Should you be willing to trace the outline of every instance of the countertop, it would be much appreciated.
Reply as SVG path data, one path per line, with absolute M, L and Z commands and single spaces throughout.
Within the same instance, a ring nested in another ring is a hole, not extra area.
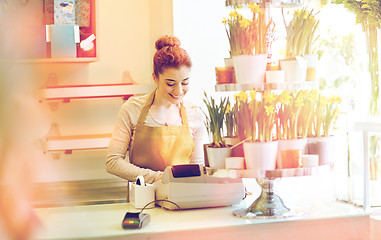
M 297 217 L 278 219 L 246 219 L 233 216 L 232 212 L 237 209 L 244 208 L 250 205 L 254 199 L 249 197 L 237 205 L 226 207 L 171 211 L 157 207 L 152 209 L 145 209 L 144 212 L 150 214 L 151 222 L 142 229 L 132 230 L 125 230 L 120 226 L 126 211 L 137 212 L 129 203 L 121 203 L 49 208 L 37 208 L 36 211 L 41 220 L 43 227 L 39 231 L 35 239 L 156 239 L 238 239 L 263 239 L 348 239 L 369 239 L 369 232 L 370 220 L 369 215 L 360 208 L 342 202 L 334 201 L 323 202 L 319 200 L 307 202 L 296 207 L 305 214 Z

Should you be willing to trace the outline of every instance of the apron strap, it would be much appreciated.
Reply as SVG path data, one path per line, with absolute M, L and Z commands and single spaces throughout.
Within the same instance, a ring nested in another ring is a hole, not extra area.
M 184 106 L 181 102 L 180 104 L 180 113 L 182 120 L 182 124 L 186 126 L 188 126 L 188 120 L 185 107 Z
M 148 97 L 148 98 L 142 110 L 137 123 L 139 124 L 143 124 L 149 111 L 150 107 L 152 104 L 153 103 L 156 91 L 156 88 Z M 182 124 L 188 126 L 188 120 L 185 107 L 184 106 L 181 102 L 180 105 L 180 113 L 182 121 Z
M 148 98 L 141 112 L 138 120 L 138 124 L 143 124 L 149 111 L 149 109 L 153 102 L 156 90 L 156 88 L 148 97 Z

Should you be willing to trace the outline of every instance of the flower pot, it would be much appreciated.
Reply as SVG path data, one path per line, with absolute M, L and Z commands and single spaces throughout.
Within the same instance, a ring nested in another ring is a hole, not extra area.
M 306 151 L 307 139 L 308 138 L 302 138 L 298 139 L 294 139 L 278 140 L 277 162 L 277 168 L 280 169 L 289 167 L 295 165 L 288 161 L 288 162 L 287 166 L 283 166 L 282 159 L 282 152 L 286 152 L 283 154 L 285 158 L 287 154 L 288 154 L 288 156 L 292 155 L 296 156 L 296 150 L 301 152 L 300 158 Z M 294 150 L 295 152 L 291 151 L 288 151 L 289 153 L 286 154 L 287 150 Z M 288 160 L 290 160 L 289 157 Z
M 266 76 L 265 81 L 267 83 L 281 83 L 285 82 L 285 71 L 283 70 L 273 70 L 269 71 L 266 71 L 265 76 Z
M 288 82 L 303 82 L 306 80 L 307 66 L 305 60 L 301 57 L 297 57 L 297 60 L 281 60 L 279 61 L 281 70 L 285 70 L 285 81 Z
M 316 79 L 316 69 L 318 61 L 318 55 L 316 54 L 307 54 L 309 55 L 305 55 L 304 58 L 306 62 L 307 68 L 306 77 L 306 81 L 315 81 Z
M 319 155 L 319 165 L 323 165 L 332 163 L 333 161 L 334 138 L 334 137 L 335 136 L 329 136 L 325 137 L 321 137 L 309 138 L 307 144 L 307 153 L 310 154 L 314 154 Z
M 276 166 L 276 157 L 278 145 L 278 141 L 272 141 L 268 142 L 247 142 L 243 143 L 243 145 L 246 167 L 247 169 L 260 170 L 274 170 Z
M 224 169 L 225 167 L 225 160 L 226 158 L 231 156 L 231 150 L 229 147 L 215 148 L 214 148 L 207 146 L 206 148 L 207 154 L 207 158 L 209 163 L 209 167 L 211 168 L 218 169 Z
M 238 83 L 255 83 L 253 84 L 263 83 L 265 79 L 265 75 L 267 62 L 267 54 L 258 54 L 256 55 L 245 55 L 233 56 L 233 62 L 235 71 L 236 81 Z

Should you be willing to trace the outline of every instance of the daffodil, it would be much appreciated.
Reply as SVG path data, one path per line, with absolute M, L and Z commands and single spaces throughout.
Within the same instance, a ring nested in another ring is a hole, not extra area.
M 235 7 L 233 11 L 229 13 L 229 19 L 223 21 L 229 41 L 230 45 L 230 55 L 233 56 L 241 55 L 264 54 L 267 52 L 266 43 L 268 43 L 268 39 L 265 38 L 274 32 L 275 28 L 275 23 L 271 20 L 266 25 L 265 11 L 256 4 L 251 4 L 243 6 Z M 251 17 L 244 17 L 240 12 L 245 10 L 240 8 L 250 8 L 251 12 Z
M 250 27 L 251 23 L 249 20 L 245 19 L 241 19 L 239 22 L 239 23 L 242 28 L 246 28 Z
M 238 14 L 236 10 L 233 11 L 229 14 L 230 18 L 235 19 L 238 17 Z
M 269 116 L 274 113 L 274 106 L 272 105 L 265 105 L 264 108 L 265 106 L 265 111 L 267 116 Z
M 238 101 L 243 102 L 247 102 L 248 98 L 248 96 L 246 92 L 244 91 L 239 92 L 237 95 L 234 96 L 236 96 Z

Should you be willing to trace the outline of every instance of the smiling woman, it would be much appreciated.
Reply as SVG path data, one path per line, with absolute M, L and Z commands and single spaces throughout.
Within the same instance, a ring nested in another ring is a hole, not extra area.
M 135 181 L 138 176 L 142 175 L 147 183 L 151 183 L 160 179 L 165 166 L 180 164 L 195 163 L 203 164 L 203 145 L 207 140 L 204 115 L 200 109 L 191 103 L 183 100 L 189 88 L 192 63 L 188 54 L 180 45 L 179 39 L 172 36 L 164 36 L 156 41 L 156 51 L 153 61 L 153 78 L 158 87 L 151 94 L 137 97 L 132 97 L 122 105 L 117 118 L 115 128 L 109 145 L 106 164 L 107 171 L 130 181 Z M 125 158 L 128 150 L 129 156 Z

